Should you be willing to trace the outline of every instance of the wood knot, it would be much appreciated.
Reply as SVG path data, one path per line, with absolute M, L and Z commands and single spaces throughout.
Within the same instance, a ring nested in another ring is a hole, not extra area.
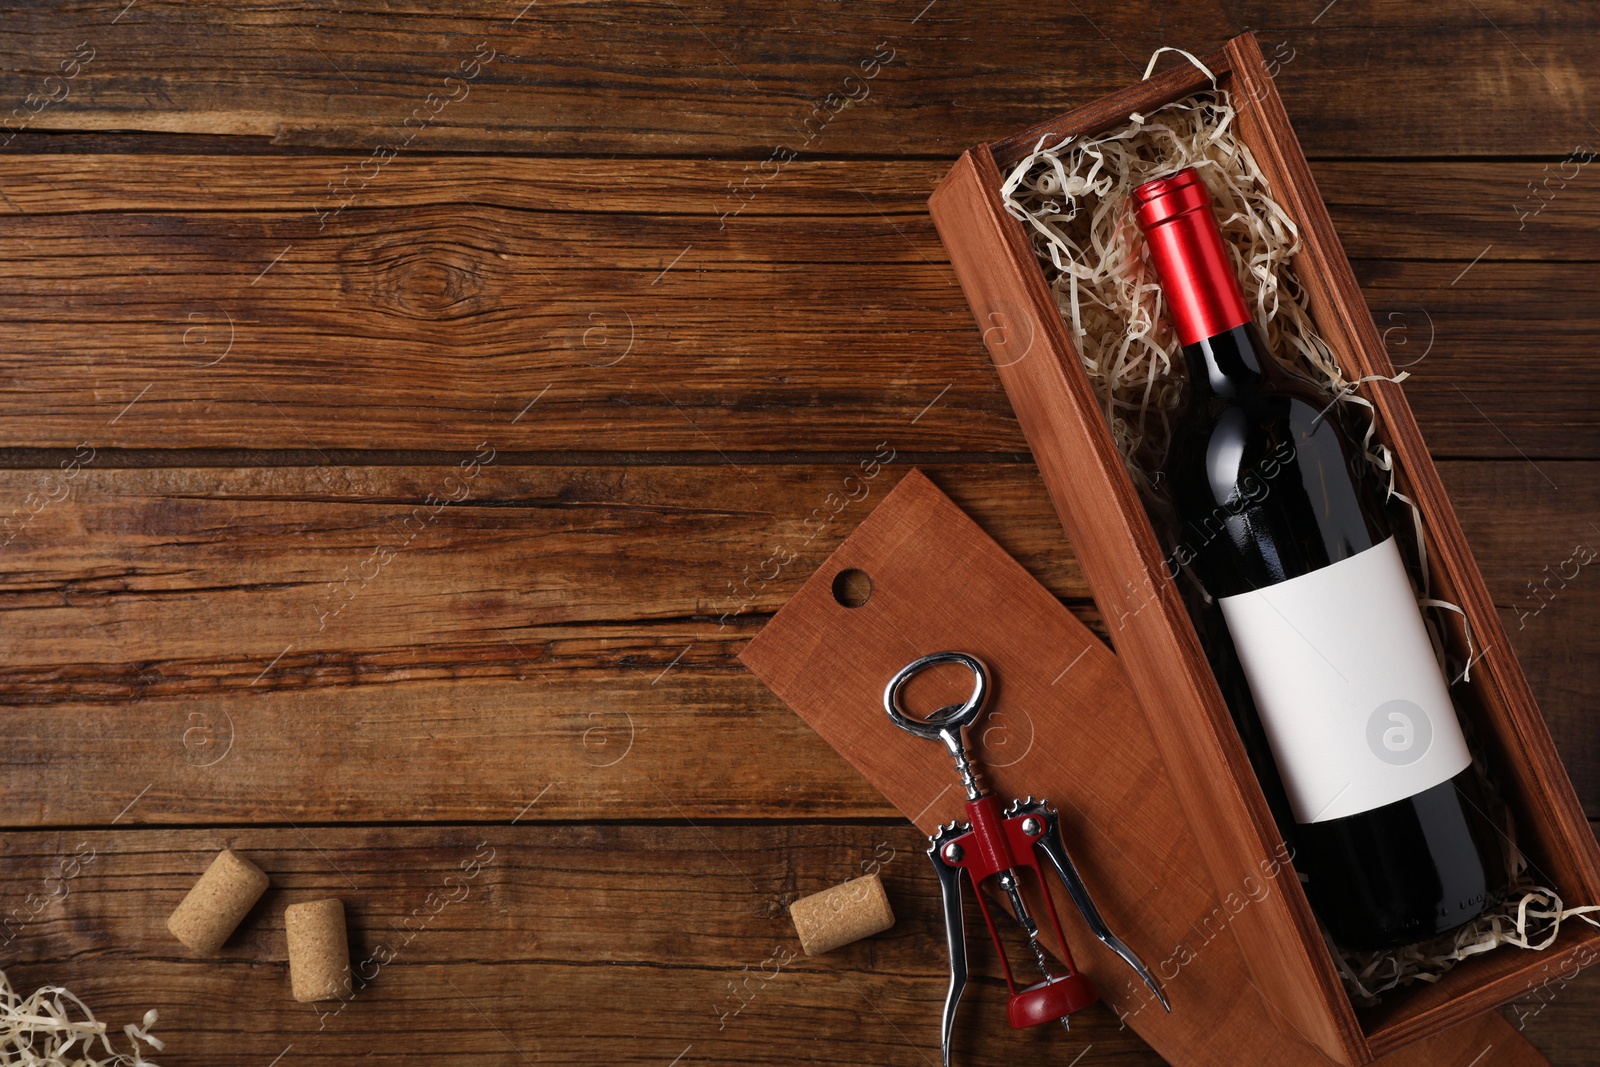
M 365 277 L 372 304 L 410 319 L 445 320 L 467 317 L 486 310 L 484 272 L 489 269 L 490 251 L 455 244 L 417 239 L 412 234 L 412 240 L 368 251 L 372 258 L 354 276 Z
M 480 275 L 457 249 L 434 249 L 425 248 L 404 260 L 392 274 L 395 281 L 394 304 L 397 309 L 420 318 L 451 318 L 473 313 L 482 288 Z

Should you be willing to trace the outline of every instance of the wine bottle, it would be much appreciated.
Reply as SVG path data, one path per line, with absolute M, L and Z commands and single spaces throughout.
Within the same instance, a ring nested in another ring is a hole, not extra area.
M 1383 949 L 1413 942 L 1461 925 L 1485 911 L 1500 880 L 1497 844 L 1480 805 L 1469 752 L 1377 486 L 1339 404 L 1315 383 L 1275 361 L 1246 304 L 1201 176 L 1192 168 L 1140 185 L 1134 192 L 1135 213 L 1190 372 L 1187 407 L 1175 428 L 1163 474 L 1180 531 L 1170 562 L 1189 570 L 1215 601 L 1242 667 L 1292 812 L 1294 860 L 1318 916 L 1342 948 Z

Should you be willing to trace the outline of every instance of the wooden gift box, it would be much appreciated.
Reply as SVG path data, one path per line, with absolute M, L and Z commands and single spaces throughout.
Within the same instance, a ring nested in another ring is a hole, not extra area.
M 967 150 L 930 198 L 930 210 L 1056 508 L 1113 637 L 1216 886 L 1231 886 L 1269 857 L 1281 838 L 1175 583 L 1167 579 L 1161 546 L 1120 457 L 1021 222 L 1005 211 L 1000 191 L 1004 175 L 1040 142 L 1102 132 L 1144 112 L 1211 88 L 1211 80 L 1191 64 L 1187 63 L 1002 141 Z M 1398 459 L 1398 488 L 1416 502 L 1424 518 L 1433 593 L 1462 607 L 1477 651 L 1468 682 L 1452 688 L 1487 753 L 1491 772 L 1515 816 L 1519 846 L 1568 905 L 1600 901 L 1600 851 L 1521 671 L 1400 387 L 1379 381 L 1363 387 L 1377 409 L 1378 433 Z M 1346 995 L 1302 889 L 1292 880 L 1285 891 L 1244 912 L 1230 928 L 1273 1018 L 1341 1063 L 1361 1064 L 1539 988 L 1549 975 L 1596 957 L 1600 930 L 1579 922 L 1564 926 L 1557 944 L 1540 953 L 1504 947 L 1461 963 L 1436 983 L 1390 992 L 1376 1008 L 1357 1010 Z M 1238 111 L 1236 133 L 1252 152 L 1278 202 L 1300 227 L 1304 246 L 1294 263 L 1317 326 L 1351 379 L 1394 372 L 1253 36 L 1246 33 L 1203 60 Z M 1465 659 L 1464 633 L 1452 622 L 1456 658 Z

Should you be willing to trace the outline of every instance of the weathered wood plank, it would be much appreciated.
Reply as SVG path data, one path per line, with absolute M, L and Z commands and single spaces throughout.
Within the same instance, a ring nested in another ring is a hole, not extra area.
M 1374 4 L 1296 6 L 1253 0 L 1229 9 L 1255 32 L 1299 137 L 1310 155 L 1405 156 L 1564 155 L 1580 145 L 1600 149 L 1596 102 L 1585 89 L 1586 71 L 1594 64 L 1592 31 L 1555 25 L 1544 10 L 1504 3 L 1474 3 L 1450 10 L 1390 0 Z M 1452 101 L 1493 115 L 1483 125 L 1440 121 Z M 1517 128 L 1533 114 L 1548 125 L 1536 132 Z M 1575 17 L 1590 20 L 1592 11 Z
M 1587 458 L 1600 449 L 1600 420 L 1593 403 L 1596 363 L 1580 353 L 1592 333 L 1585 320 L 1594 307 L 1595 274 L 1591 267 L 1519 262 L 1438 263 L 1359 260 L 1352 264 L 1396 366 L 1412 376 L 1405 386 L 1418 422 L 1434 456 Z
M 1591 153 L 1572 160 L 1470 162 L 1312 161 L 1311 168 L 1347 253 L 1357 260 L 1428 259 L 1458 261 L 1461 267 L 1481 256 L 1480 266 L 1506 260 L 1542 262 L 1591 262 L 1597 255 L 1593 234 L 1600 228 L 1600 172 Z
M 166 1066 L 267 1062 L 290 1046 L 294 1063 L 343 1064 L 364 1056 L 488 1066 L 535 1062 L 661 1064 L 672 1062 L 923 1064 L 938 1057 L 938 1014 L 947 980 L 936 885 L 910 826 L 518 826 L 430 828 L 225 828 L 209 831 L 127 831 L 1 835 L 0 901 L 11 920 L 5 954 L 12 983 L 64 982 L 118 1027 L 156 1007 Z M 962 1007 L 960 1062 L 995 1065 L 1083 1054 L 1080 1064 L 1156 1065 L 1161 1062 L 1101 1007 L 1074 1017 L 1073 1032 L 1008 1030 L 997 963 L 974 916 L 974 982 Z M 268 872 L 274 886 L 215 959 L 197 959 L 165 933 L 165 918 L 218 847 L 238 847 Z M 289 999 L 282 911 L 288 903 L 331 895 L 345 900 L 358 985 L 344 1001 L 305 1006 Z M 785 909 L 793 899 L 870 870 L 881 872 L 898 920 L 893 930 L 821 958 L 802 955 Z
M 926 216 L 926 198 L 954 160 L 950 158 L 879 160 L 797 160 L 777 171 L 741 160 L 405 155 L 375 168 L 360 154 L 248 156 L 179 153 L 165 141 L 165 150 L 156 153 L 0 154 L 0 216 L 95 213 L 302 213 L 337 228 L 344 212 L 370 208 L 413 208 L 451 204 L 559 214 L 602 213 L 710 218 L 725 226 L 744 217 L 791 216 L 811 218 L 820 230 L 853 224 L 843 220 L 888 216 L 902 226 Z M 1591 234 L 1600 224 L 1600 180 L 1582 155 L 1573 161 L 1313 161 L 1313 170 L 1348 254 L 1358 259 L 1441 259 L 1470 261 L 1492 245 L 1484 260 L 1593 261 L 1597 255 Z
M 1550 13 L 1500 1 L 1419 16 L 1399 0 L 1319 11 L 1262 4 L 1187 4 L 1152 17 L 1143 7 L 1091 0 L 1067 12 L 1003 4 L 833 3 L 799 0 L 778 7 L 732 4 L 598 8 L 577 3 L 524 5 L 480 0 L 441 12 L 415 2 L 391 5 L 382 13 L 324 5 L 284 8 L 260 2 L 222 10 L 181 3 L 141 3 L 129 12 L 7 4 L 9 79 L 18 108 L 12 126 L 38 130 L 127 129 L 270 136 L 282 143 L 371 147 L 413 138 L 413 145 L 571 153 L 767 155 L 778 144 L 809 152 L 949 156 L 976 142 L 995 139 L 1135 81 L 1154 48 L 1173 44 L 1204 54 L 1247 25 L 1256 28 L 1310 153 L 1380 155 L 1561 154 L 1594 134 L 1582 73 L 1595 65 L 1593 14 L 1577 4 Z M 1473 122 L 1441 122 L 1438 115 L 1465 112 Z
M 907 462 L 890 448 L 854 463 L 809 465 L 557 466 L 387 467 L 0 471 L 0 499 L 16 507 L 0 526 L 13 540 L 0 551 L 8 669 L 110 659 L 164 673 L 167 662 L 236 660 L 248 682 L 276 656 L 328 649 L 354 654 L 447 643 L 490 644 L 546 632 L 578 635 L 585 625 L 616 638 L 616 626 L 666 618 L 732 640 L 739 615 L 772 612 L 901 476 Z M 1059 597 L 1087 598 L 1087 587 L 1028 465 L 984 463 L 939 466 L 940 483 Z M 573 647 L 577 666 L 627 665 L 621 656 Z M 565 658 L 529 642 L 533 670 Z
M 0 756 L 7 826 L 109 824 L 140 790 L 149 790 L 119 824 L 211 824 L 221 822 L 423 822 L 477 819 L 509 822 L 540 797 L 525 819 L 882 817 L 893 811 L 843 760 L 753 680 L 730 670 L 665 665 L 701 634 L 692 634 L 652 671 L 595 670 L 510 681 L 436 681 L 216 697 L 149 697 L 127 706 L 71 705 L 6 712 L 6 743 Z M 349 654 L 332 652 L 317 658 L 337 662 Z
M 763 617 L 776 610 L 903 473 L 900 459 L 861 482 L 861 466 L 481 467 L 465 499 L 410 527 L 396 527 L 428 493 L 449 493 L 445 468 L 83 470 L 50 483 L 39 471 L 0 471 L 0 500 L 47 502 L 0 553 L 0 637 L 6 644 L 0 798 L 9 825 L 105 824 L 120 812 L 128 784 L 152 791 L 123 821 L 165 822 L 508 819 L 539 790 L 559 782 L 537 810 L 548 818 L 643 817 L 666 791 L 685 817 L 885 816 L 891 809 L 733 659 Z M 1587 527 L 1600 486 L 1594 463 L 1445 462 L 1441 467 L 1471 542 L 1588 810 L 1600 813 L 1600 758 L 1588 724 L 1600 600 L 1586 566 L 1540 609 L 1525 587 L 1600 535 Z M 1097 626 L 1078 567 L 1031 464 L 928 466 L 928 473 L 1052 591 Z
M 1438 465 L 1517 656 L 1530 680 L 1562 758 L 1590 817 L 1600 816 L 1600 735 L 1594 727 L 1594 694 L 1600 691 L 1600 654 L 1592 647 L 1600 638 L 1600 481 L 1587 464 L 1499 462 Z
M 1533 1044 L 1550 1058 L 1553 1067 L 1585 1065 L 1594 1062 L 1596 1021 L 1600 1016 L 1600 971 L 1591 959 L 1580 971 L 1570 967 L 1553 971 L 1545 981 L 1502 1010 L 1502 1014 Z
M 616 164 L 560 160 L 399 159 L 345 211 L 322 220 L 317 188 L 350 160 L 91 156 L 76 173 L 56 155 L 0 160 L 11 218 L 0 241 L 1 445 L 167 448 L 470 449 L 487 439 L 503 451 L 595 448 L 696 450 L 861 449 L 889 440 L 899 449 L 1020 452 L 1025 445 L 921 203 L 939 168 L 874 162 L 819 164 L 781 175 L 731 219 L 697 163 L 632 164 L 617 192 Z M 1329 184 L 1348 206 L 1348 238 L 1368 298 L 1399 362 L 1411 368 L 1413 404 L 1436 456 L 1600 456 L 1600 425 L 1583 399 L 1600 381 L 1588 344 L 1596 329 L 1592 271 L 1558 261 L 1591 257 L 1590 229 L 1600 196 L 1578 181 L 1519 236 L 1513 182 L 1480 169 L 1454 182 L 1433 182 L 1428 168 L 1411 184 L 1435 192 L 1412 210 L 1385 210 L 1384 200 L 1409 171 L 1344 168 Z M 1452 215 L 1447 203 L 1464 187 L 1478 191 L 1465 215 Z
M 213 830 L 107 830 L 0 834 L 0 928 L 8 976 L 17 987 L 63 982 L 117 1029 L 155 1007 L 167 1067 L 269 1061 L 292 1047 L 295 1062 L 341 1064 L 363 1055 L 422 1061 L 508 1066 L 529 1061 L 661 1064 L 669 1062 L 921 1064 L 937 1058 L 937 1018 L 946 980 L 937 892 L 916 831 L 908 826 L 522 826 L 414 828 L 220 827 Z M 1012 1031 L 1003 1024 L 1003 986 L 979 919 L 968 913 L 974 975 L 961 1009 L 957 1054 L 963 1064 L 999 1064 L 1079 1057 L 1078 1064 L 1152 1065 L 1162 1062 L 1098 1006 L 1074 1017 L 1073 1031 Z M 218 848 L 237 847 L 268 871 L 274 886 L 215 957 L 198 959 L 166 935 L 165 918 Z M 356 981 L 344 1000 L 304 1006 L 289 999 L 281 909 L 293 902 L 333 895 L 345 901 Z M 898 920 L 893 930 L 819 958 L 801 955 L 785 908 L 796 898 L 867 871 L 881 874 Z M 1586 1063 L 1578 1037 L 1596 981 L 1589 976 L 1535 990 L 1507 1012 L 1559 1066 Z
M 689 816 L 742 814 L 758 796 L 767 814 L 884 815 L 884 802 L 732 659 L 763 613 L 771 613 L 903 473 L 886 453 L 884 466 L 603 468 L 480 467 L 478 477 L 451 481 L 452 468 L 81 471 L 49 481 L 37 471 L 0 471 L 3 500 L 37 492 L 44 505 L 0 554 L 0 629 L 9 648 L 4 790 L 12 824 L 111 819 L 126 781 L 153 788 L 131 819 L 192 823 L 247 810 L 249 820 L 506 818 L 551 782 L 567 782 L 545 806 L 595 819 L 657 809 L 656 781 Z M 941 482 L 1062 597 L 1087 593 L 1064 538 L 1026 466 L 986 464 L 948 469 Z M 460 504 L 414 510 L 427 495 L 465 493 Z M 795 774 L 773 772 L 768 753 L 795 759 Z M 366 769 L 346 774 L 354 752 Z

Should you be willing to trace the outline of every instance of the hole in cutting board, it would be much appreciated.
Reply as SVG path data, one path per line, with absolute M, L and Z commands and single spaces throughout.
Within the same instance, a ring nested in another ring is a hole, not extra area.
M 872 587 L 870 576 L 865 572 L 856 568 L 847 568 L 836 575 L 832 584 L 832 594 L 837 603 L 847 608 L 856 608 L 865 604 L 870 598 Z

